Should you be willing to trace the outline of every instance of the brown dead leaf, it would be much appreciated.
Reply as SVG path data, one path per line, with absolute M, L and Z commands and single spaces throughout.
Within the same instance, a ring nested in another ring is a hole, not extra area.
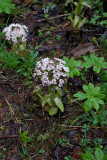
M 28 5 L 29 9 L 31 7 L 34 2 L 34 0 L 24 0 L 25 4 Z
M 88 43 L 84 44 L 80 44 L 71 52 L 73 55 L 74 56 L 81 56 L 87 53 L 88 52 L 92 51 L 96 51 L 95 46 L 91 43 Z
M 68 21 L 61 27 L 64 29 L 69 26 L 71 22 L 69 21 Z M 70 25 L 70 27 L 71 27 L 71 26 Z
M 27 4 L 32 2 L 34 0 L 25 0 L 23 1 Z

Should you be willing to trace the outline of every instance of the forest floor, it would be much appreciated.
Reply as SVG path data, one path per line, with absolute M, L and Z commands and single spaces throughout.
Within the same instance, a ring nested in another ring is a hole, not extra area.
M 34 88 L 34 84 L 29 87 L 25 84 L 24 78 L 20 76 L 16 73 L 17 69 L 10 70 L 1 66 L 0 69 L 0 159 L 3 160 L 65 160 L 63 159 L 72 160 L 81 160 L 81 156 L 77 153 L 84 152 L 84 148 L 88 147 L 92 147 L 94 142 L 94 147 L 96 147 L 98 145 L 103 147 L 107 149 L 106 130 L 99 125 L 95 126 L 91 126 L 89 122 L 85 118 L 84 109 L 79 105 L 73 101 L 73 94 L 77 93 L 78 91 L 82 90 L 83 84 L 87 84 L 91 82 L 95 84 L 100 84 L 99 75 L 91 71 L 86 73 L 86 80 L 84 81 L 79 77 L 69 78 L 68 83 L 68 93 L 63 93 L 62 101 L 65 109 L 63 113 L 59 111 L 55 116 L 49 116 L 48 112 L 44 110 L 40 104 L 36 103 L 32 92 Z M 71 23 L 67 18 L 69 15 L 69 13 L 60 12 L 58 7 L 55 8 L 55 10 L 51 11 L 48 18 L 44 18 L 43 8 L 42 10 L 43 5 L 42 0 L 40 4 L 33 4 L 33 3 L 29 6 L 19 9 L 19 13 L 14 14 L 9 17 L 8 24 L 14 23 L 18 23 L 23 24 L 27 26 L 29 30 L 29 35 L 27 40 L 28 46 L 28 50 L 30 45 L 33 47 L 41 45 L 38 49 L 38 59 L 49 57 L 50 58 L 56 57 L 59 58 L 63 58 L 64 55 L 69 58 L 73 56 L 77 60 L 82 60 L 82 55 L 88 55 L 90 51 L 96 52 L 103 51 L 99 47 L 93 44 L 91 40 L 93 36 L 94 37 L 98 38 L 99 36 L 107 34 L 107 28 L 103 26 L 91 25 L 85 25 L 84 29 L 76 30 L 72 30 Z M 86 137 L 84 138 L 84 124 L 89 125 L 86 131 Z M 7 19 L 6 17 L 2 16 L 0 22 L 6 23 Z M 91 17 L 93 13 L 91 10 L 88 10 L 86 14 Z M 10 52 L 11 48 L 7 42 L 7 50 Z M 89 142 L 81 141 L 82 139 L 89 139 Z M 103 54 L 103 58 L 107 59 L 107 55 Z M 20 6 L 23 4 L 21 3 L 15 4 Z M 95 145 L 95 138 L 96 140 L 96 146 Z M 102 139 L 101 144 L 99 141 Z M 29 140 L 27 143 L 27 138 Z M 80 146 L 80 141 L 82 144 Z

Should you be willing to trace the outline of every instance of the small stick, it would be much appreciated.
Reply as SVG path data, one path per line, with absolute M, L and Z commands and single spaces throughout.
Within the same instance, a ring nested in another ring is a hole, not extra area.
M 60 15 L 48 18 L 47 19 L 37 20 L 37 22 L 41 22 L 45 20 L 50 20 L 58 18 L 65 16 L 68 16 L 72 13 L 68 13 L 66 14 Z
M 11 110 L 14 117 L 17 123 L 20 124 L 17 119 L 13 110 L 11 106 L 10 108 L 10 105 L 7 99 L 5 97 L 5 100 Z
M 18 135 L 8 135 L 10 136 L 5 137 L 7 136 L 3 137 L 0 137 L 0 139 L 13 138 L 18 137 Z
M 61 126 L 61 127 L 70 127 L 70 128 L 82 128 L 82 126 L 59 125 L 59 126 Z M 98 129 L 102 127 L 91 127 L 90 125 L 88 128 L 98 128 Z M 57 125 L 58 126 L 58 125 Z

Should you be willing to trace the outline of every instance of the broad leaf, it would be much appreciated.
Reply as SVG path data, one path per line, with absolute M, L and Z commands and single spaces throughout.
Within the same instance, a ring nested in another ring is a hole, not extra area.
M 64 107 L 62 102 L 60 98 L 56 97 L 55 99 L 54 97 L 54 101 L 58 108 L 63 112 L 64 111 Z
M 98 147 L 95 151 L 95 155 L 97 159 L 98 160 L 103 160 L 104 156 L 104 155 L 103 151 L 99 148 Z
M 53 107 L 49 109 L 49 115 L 52 116 L 57 113 L 58 109 L 57 107 Z

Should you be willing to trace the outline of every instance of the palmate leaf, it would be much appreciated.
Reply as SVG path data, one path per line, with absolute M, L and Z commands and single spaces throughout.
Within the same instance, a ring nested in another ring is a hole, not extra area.
M 94 156 L 90 153 L 83 153 L 81 154 L 82 160 L 95 160 Z
M 69 77 L 72 77 L 73 79 L 73 76 L 79 76 L 80 74 L 78 67 L 81 66 L 81 60 L 77 61 L 74 60 L 74 57 L 71 57 L 69 60 L 68 58 L 64 56 L 63 59 L 66 63 L 65 66 L 68 67 L 70 72 L 69 73 Z
M 11 0 L 3 0 L 5 1 L 1 0 L 0 1 L 0 13 L 4 12 L 8 14 L 12 13 L 12 12 L 15 8 L 15 4 L 10 3 L 13 1 Z
M 87 99 L 84 103 L 84 108 L 86 112 L 88 111 L 93 107 L 97 110 L 98 110 L 100 106 L 98 106 L 104 104 L 104 101 L 101 99 L 104 99 L 105 95 L 101 93 L 103 92 L 100 91 L 100 87 L 93 87 L 95 86 L 91 83 L 89 83 L 88 87 L 87 85 L 83 85 L 83 89 L 86 93 L 86 94 L 82 92 L 79 92 L 73 95 L 75 97 L 77 97 L 77 100 L 82 100 Z
M 79 92 L 75 94 L 72 96 L 77 97 L 78 100 L 83 100 L 87 98 L 87 95 L 86 94 L 82 92 Z
M 98 73 L 100 72 L 101 68 L 107 68 L 107 62 L 104 62 L 104 58 L 102 57 L 98 57 L 96 56 L 92 53 L 91 52 L 90 57 L 84 56 L 83 55 L 83 59 L 87 62 L 83 62 L 82 67 L 88 68 L 93 66 L 93 70 Z

